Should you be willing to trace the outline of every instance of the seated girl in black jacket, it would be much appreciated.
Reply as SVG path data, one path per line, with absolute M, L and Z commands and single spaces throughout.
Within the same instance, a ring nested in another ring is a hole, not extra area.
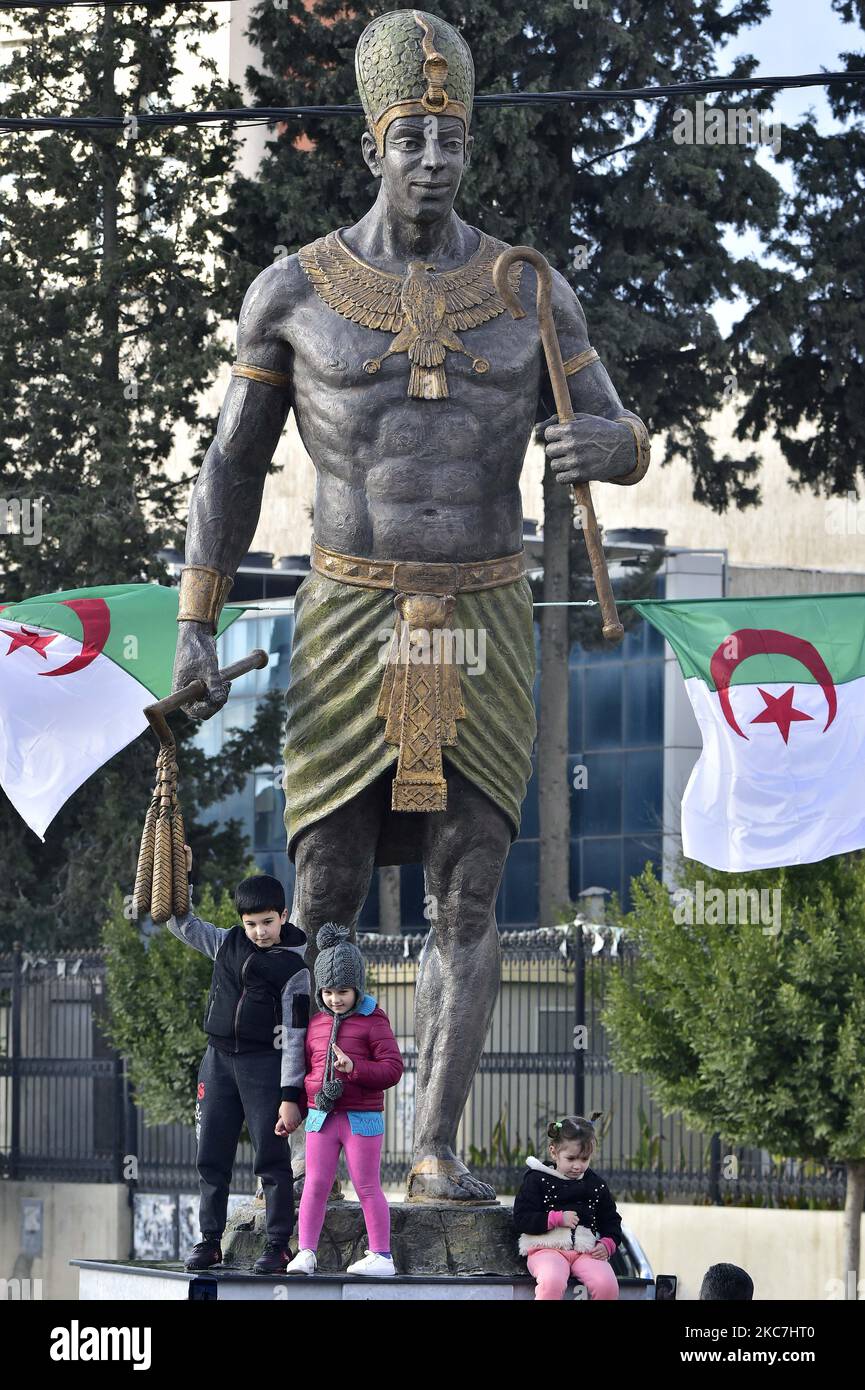
M 584 1284 L 591 1299 L 616 1300 L 619 1286 L 609 1263 L 621 1239 L 621 1219 L 606 1183 L 587 1165 L 598 1144 L 594 1121 L 601 1112 L 595 1112 L 590 1120 L 576 1115 L 552 1122 L 547 1129 L 552 1167 L 531 1156 L 527 1161 L 528 1170 L 514 1202 L 513 1216 L 520 1254 L 527 1257 L 528 1270 L 536 1278 L 536 1300 L 562 1300 L 571 1273 Z

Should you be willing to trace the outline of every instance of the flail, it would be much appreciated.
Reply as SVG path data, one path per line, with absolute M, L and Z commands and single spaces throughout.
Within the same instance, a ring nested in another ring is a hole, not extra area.
M 178 769 L 175 744 L 161 743 L 156 762 L 156 783 L 146 815 L 139 854 L 132 908 L 138 916 L 148 912 L 155 924 L 164 923 L 170 916 L 184 916 L 189 911 L 189 890 L 184 846 L 185 838 L 183 819 L 177 794 Z

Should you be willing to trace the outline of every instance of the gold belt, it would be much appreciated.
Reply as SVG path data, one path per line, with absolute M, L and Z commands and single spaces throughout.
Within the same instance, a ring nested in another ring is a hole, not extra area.
M 377 712 L 386 722 L 384 741 L 400 746 L 392 794 L 392 810 L 422 812 L 446 810 L 447 788 L 443 770 L 442 747 L 457 743 L 456 720 L 465 717 L 453 640 L 442 635 L 452 631 L 457 593 L 488 589 L 512 583 L 525 575 L 525 552 L 495 559 L 461 563 L 394 561 L 375 561 L 328 550 L 313 541 L 311 569 L 337 581 L 366 588 L 394 590 L 395 624 L 387 656 Z

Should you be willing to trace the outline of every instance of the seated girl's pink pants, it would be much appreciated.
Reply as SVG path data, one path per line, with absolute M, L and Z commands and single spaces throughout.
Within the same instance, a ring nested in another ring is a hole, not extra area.
M 306 1170 L 298 1217 L 298 1249 L 316 1249 L 324 1220 L 326 1206 L 338 1165 L 340 1149 L 344 1149 L 350 1178 L 362 1207 L 371 1252 L 386 1253 L 390 1252 L 390 1225 L 389 1208 L 380 1183 L 380 1160 L 384 1135 L 367 1136 L 352 1134 L 348 1113 L 334 1110 L 328 1116 L 320 1130 L 306 1133 Z
M 550 1248 L 539 1248 L 528 1254 L 527 1266 L 536 1281 L 535 1300 L 562 1300 L 571 1274 L 581 1280 L 586 1287 L 590 1300 L 616 1300 L 619 1294 L 618 1283 L 608 1261 L 595 1258 L 583 1251 L 569 1251 Z

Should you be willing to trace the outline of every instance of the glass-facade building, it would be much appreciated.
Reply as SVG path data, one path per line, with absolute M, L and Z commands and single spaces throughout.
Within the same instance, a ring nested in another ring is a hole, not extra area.
M 618 647 L 591 652 L 574 643 L 570 655 L 569 732 L 568 764 L 571 804 L 570 890 L 573 899 L 586 887 L 600 887 L 615 893 L 629 906 L 629 878 L 640 872 L 647 860 L 659 867 L 662 846 L 664 642 L 659 633 L 641 620 Z M 219 638 L 219 661 L 222 668 L 259 646 L 271 654 L 270 666 L 234 681 L 227 705 L 200 729 L 197 741 L 207 754 L 216 754 L 229 733 L 251 726 L 258 698 L 270 690 L 287 690 L 294 615 L 288 611 L 278 616 L 244 617 Z M 290 902 L 295 871 L 286 854 L 279 750 L 272 765 L 258 770 L 242 791 L 226 798 L 209 816 L 219 820 L 235 817 L 247 832 L 258 867 L 283 881 Z M 523 806 L 521 832 L 511 848 L 497 902 L 497 918 L 501 929 L 516 930 L 538 926 L 539 819 L 535 754 L 533 772 Z M 401 920 L 404 930 L 418 930 L 429 925 L 423 915 L 423 876 L 420 864 L 401 866 Z M 378 878 L 375 874 L 361 920 L 361 928 L 374 931 L 378 925 Z M 657 579 L 657 596 L 663 597 L 663 576 Z

